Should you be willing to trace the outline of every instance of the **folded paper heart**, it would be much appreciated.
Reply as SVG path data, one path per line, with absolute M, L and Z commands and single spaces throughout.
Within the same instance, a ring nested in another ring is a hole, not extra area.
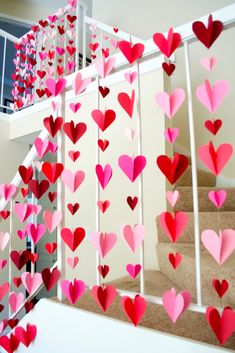
M 46 81 L 46 85 L 50 93 L 55 97 L 62 93 L 64 91 L 66 84 L 66 79 L 62 78 L 57 79 L 57 80 L 50 78 L 49 77 Z
M 105 213 L 109 207 L 110 205 L 110 201 L 106 200 L 104 201 L 97 201 L 97 205 L 99 209 L 102 213 Z
M 163 298 L 162 296 L 163 304 L 163 305 L 169 317 L 173 323 L 177 323 L 176 322 L 186 309 L 187 309 L 190 304 L 192 300 L 192 298 L 191 294 L 187 291 L 180 291 L 176 296 L 176 292 L 175 288 L 170 288 L 172 289 L 168 291 L 163 293 Z
M 206 311 L 206 316 L 208 323 L 212 329 L 220 343 L 220 344 L 224 344 L 232 335 L 235 331 L 235 311 L 234 311 L 229 307 L 225 307 L 222 312 L 222 314 L 219 313 L 218 309 L 211 306 L 209 306 Z
M 181 176 L 184 173 L 188 166 L 188 157 L 184 155 L 176 153 L 172 159 L 169 157 L 164 155 L 160 155 L 157 159 L 156 161 L 159 168 L 168 180 L 172 185 L 176 183 L 176 182 Z
M 52 204 L 56 199 L 57 197 L 57 192 L 48 192 L 48 198 Z
M 53 139 L 55 137 L 58 132 L 59 130 L 60 132 L 63 122 L 63 118 L 61 117 L 56 117 L 55 120 L 51 114 L 49 117 L 44 118 L 43 122 L 45 127 Z
M 102 58 L 102 59 L 96 61 L 95 64 L 95 68 L 98 74 L 101 78 L 105 78 L 106 77 L 110 74 L 114 67 L 116 62 L 116 58 L 115 57 L 111 57 L 107 59 L 108 60 Z
M 56 285 L 60 278 L 60 271 L 55 268 L 52 270 L 51 270 L 48 268 L 44 268 L 41 274 L 42 275 L 42 279 L 46 289 L 49 291 Z
M 102 278 L 106 278 L 106 277 L 108 274 L 110 269 L 108 265 L 99 265 L 98 268 L 98 270 L 100 274 L 102 277 Z
M 77 73 L 77 74 L 74 81 L 72 83 L 73 89 L 75 93 L 75 95 L 78 95 L 84 92 L 89 84 L 91 83 L 91 78 L 82 79 L 82 77 L 81 73 Z
M 9 242 L 10 236 L 11 235 L 7 232 L 0 231 L 0 250 L 3 251 L 4 251 L 4 250 L 8 244 Z
M 113 110 L 109 109 L 110 110 L 105 110 L 104 113 L 100 110 L 98 109 L 94 109 L 91 114 L 93 119 L 96 123 L 102 132 L 103 132 L 113 123 L 116 118 L 116 114 Z
M 110 306 L 111 306 L 117 295 L 117 293 L 116 288 L 111 285 L 107 285 L 106 287 L 96 285 L 92 287 L 92 294 L 94 298 L 97 303 L 101 308 L 104 312 L 107 311 Z
M 42 172 L 46 177 L 49 181 L 50 183 L 54 184 L 61 175 L 62 171 L 63 171 L 64 167 L 62 163 L 56 163 L 44 162 L 42 166 Z
M 162 92 L 158 93 L 155 97 L 157 103 L 164 112 L 168 117 L 170 119 L 172 119 L 178 110 L 179 110 L 183 103 L 185 99 L 185 93 L 183 89 L 179 88 L 174 90 L 173 90 L 171 94 L 169 94 L 166 92 Z
M 216 278 L 214 278 L 212 282 L 212 285 L 215 290 L 220 298 L 222 298 L 228 290 L 229 288 L 229 282 L 225 279 L 224 279 L 221 281 L 220 281 Z
M 123 41 L 119 41 L 118 47 L 122 53 L 129 62 L 131 64 L 132 64 L 142 56 L 145 48 L 143 44 L 141 43 L 137 43 L 133 45 L 133 44 L 130 40 L 130 42 L 122 40 Z
M 138 325 L 145 313 L 146 309 L 146 302 L 144 298 L 139 295 L 136 295 L 134 299 L 132 299 L 129 297 L 128 296 L 124 296 L 122 299 L 122 307 L 124 311 L 127 316 L 133 323 L 136 327 Z
M 73 172 L 69 170 L 63 170 L 61 177 L 62 182 L 67 186 L 72 193 L 75 193 L 79 186 L 81 185 L 85 178 L 85 174 L 84 172 L 80 170 L 75 172 L 75 174 L 71 173 Z
M 18 170 L 23 182 L 26 184 L 28 184 L 28 183 L 33 177 L 33 168 L 34 167 L 30 166 L 28 168 L 22 165 L 20 166 L 19 166 Z
M 9 295 L 9 304 L 13 312 L 15 312 L 19 309 L 22 304 L 24 300 L 24 293 L 19 292 L 21 293 L 10 292 Z
M 81 105 L 81 103 L 77 102 L 79 103 L 74 104 L 76 103 L 70 103 L 69 106 L 73 113 L 75 113 L 80 109 Z
M 181 263 L 182 259 L 182 255 L 180 253 L 176 252 L 176 254 L 170 253 L 168 254 L 168 258 L 171 264 L 174 269 L 177 269 L 178 267 Z
M 28 272 L 25 272 L 21 274 L 22 283 L 29 294 L 32 294 L 41 286 L 42 282 L 42 278 L 41 273 L 37 273 L 32 274 Z
M 8 353 L 14 353 L 17 349 L 20 343 L 20 342 L 16 336 L 12 333 L 9 337 L 5 335 L 1 336 L 0 339 L 0 346 Z
M 130 248 L 133 253 L 136 251 L 143 241 L 145 234 L 145 229 L 144 225 L 138 224 L 136 224 L 133 228 L 129 225 L 123 225 L 121 228 L 121 233 L 125 242 Z
M 96 250 L 103 259 L 112 249 L 115 245 L 117 241 L 117 235 L 114 233 L 106 233 L 95 232 L 91 233 L 91 241 Z
M 10 288 L 10 286 L 8 282 L 5 282 L 1 284 L 0 287 L 0 301 L 2 301 L 4 297 L 5 297 L 8 292 Z
M 12 261 L 19 271 L 24 267 L 29 260 L 31 260 L 31 253 L 27 250 L 21 251 L 23 252 L 19 252 L 16 250 L 12 250 L 10 254 L 11 261 Z
M 84 228 L 78 227 L 74 230 L 73 231 L 68 228 L 63 228 L 61 231 L 61 235 L 62 239 L 69 248 L 74 252 L 85 238 L 85 230 L 83 229 Z
M 27 324 L 26 329 L 25 329 L 22 327 L 18 326 L 15 330 L 15 335 L 17 339 L 27 347 L 29 347 L 32 342 L 34 342 L 35 339 L 37 335 L 37 328 L 35 325 Z
M 168 30 L 168 34 L 166 39 L 162 33 L 155 33 L 153 36 L 153 40 L 154 42 L 163 54 L 168 58 L 172 55 L 175 50 L 180 46 L 181 42 L 181 35 L 178 33 L 174 33 L 173 28 L 171 28 Z
M 171 63 L 164 62 L 163 64 L 162 62 L 162 67 L 165 72 L 168 76 L 171 76 L 175 70 L 176 67 L 175 64 Z
M 0 270 L 3 270 L 7 264 L 7 259 L 0 259 Z
M 54 243 L 47 243 L 45 244 L 45 248 L 47 251 L 49 255 L 53 254 L 57 248 L 57 243 L 53 242 Z
M 205 247 L 208 251 L 213 257 L 219 265 L 222 265 L 228 258 L 233 252 L 235 249 L 235 230 L 231 229 L 220 230 L 218 235 L 214 230 L 208 229 L 207 229 L 202 232 L 201 237 L 202 242 Z
M 73 162 L 74 162 L 78 159 L 80 155 L 80 151 L 72 151 L 72 150 L 68 152 L 68 156 L 70 157 Z
M 73 280 L 75 281 L 71 282 L 67 280 L 62 280 L 61 285 L 62 291 L 71 304 L 75 304 L 84 293 L 86 289 L 86 285 L 83 281 L 75 279 Z
M 138 198 L 137 196 L 133 197 L 129 196 L 127 198 L 127 203 L 131 209 L 133 211 L 135 208 L 138 202 Z
M 162 212 L 160 215 L 160 224 L 163 229 L 170 240 L 171 241 L 176 243 L 181 236 L 185 230 L 188 224 L 188 214 L 182 211 L 178 211 L 173 214 L 173 215 L 169 212 Z
M 231 144 L 226 143 L 219 145 L 219 146 L 216 151 L 215 148 L 212 142 L 209 142 L 208 146 L 207 144 L 203 145 L 199 148 L 198 153 L 199 158 L 205 165 L 214 175 L 218 176 L 224 168 L 230 159 L 233 153 L 233 148 Z
M 147 162 L 145 157 L 141 155 L 135 157 L 131 157 L 127 155 L 123 155 L 119 157 L 118 162 L 120 168 L 132 183 L 136 180 L 136 179 L 141 173 L 145 167 Z
M 229 88 L 228 82 L 224 80 L 218 81 L 212 86 L 208 80 L 205 80 L 205 84 L 198 86 L 196 91 L 196 95 L 198 99 L 211 113 L 215 113 L 218 108 L 222 103 L 226 95 L 228 94 Z
M 167 141 L 171 144 L 173 144 L 176 140 L 179 134 L 179 129 L 175 127 L 176 128 L 167 128 L 164 132 L 165 137 Z
M 131 97 L 128 94 L 124 92 L 119 93 L 118 96 L 118 101 L 121 106 L 126 112 L 129 116 L 131 119 L 133 115 L 134 104 L 135 102 L 135 90 L 132 90 Z
M 208 71 L 210 72 L 215 66 L 217 62 L 217 61 L 216 57 L 211 57 L 207 58 L 201 58 L 200 61 L 201 65 Z
M 129 263 L 126 267 L 126 271 L 127 271 L 131 278 L 135 279 L 138 275 L 140 272 L 142 268 L 143 267 L 139 264 L 134 265 L 130 264 Z
M 28 223 L 26 226 L 26 231 L 28 235 L 35 245 L 40 241 L 45 234 L 46 232 L 46 225 L 44 224 L 38 224 L 36 225 L 32 223 Z
M 60 211 L 56 211 L 52 212 L 48 210 L 45 210 L 43 214 L 43 218 L 46 226 L 47 226 L 49 232 L 52 233 L 58 226 L 61 222 L 62 218 L 62 212 Z
M 43 140 L 39 137 L 35 139 L 34 144 L 35 147 L 39 157 L 42 158 L 49 152 L 50 148 L 50 141 L 47 139 Z
M 215 120 L 206 120 L 204 124 L 208 131 L 209 131 L 214 135 L 216 135 L 220 129 L 222 125 L 222 121 L 221 119 L 217 119 Z
M 13 280 L 12 281 L 17 288 L 19 288 L 21 286 L 22 282 L 21 277 L 13 277 Z
M 76 255 L 75 257 L 71 257 L 67 258 L 67 262 L 69 266 L 73 269 L 75 269 L 75 268 L 77 265 L 79 261 L 79 259 Z
M 106 87 L 99 86 L 99 91 L 103 98 L 104 98 L 110 93 L 110 89 L 109 88 L 105 86 Z
M 8 202 L 14 195 L 15 194 L 17 189 L 15 185 L 13 184 L 0 184 L 0 194 L 4 199 L 4 200 Z
M 99 164 L 97 164 L 95 169 L 97 177 L 102 188 L 103 189 L 105 189 L 107 186 L 112 176 L 112 167 L 108 164 L 107 164 L 103 167 Z
M 124 77 L 129 84 L 133 84 L 135 80 L 137 77 L 137 72 L 135 71 L 131 71 L 133 72 L 128 72 L 124 73 Z
M 68 205 L 67 203 L 67 207 L 71 214 L 74 215 L 78 210 L 80 206 L 80 204 L 78 203 L 73 204 L 69 203 Z
M 109 141 L 105 139 L 104 140 L 100 139 L 98 141 L 98 145 L 103 152 L 106 150 L 109 145 Z
M 175 190 L 173 191 L 167 191 L 166 194 L 167 199 L 170 205 L 174 208 L 179 198 L 179 191 Z
M 73 120 L 69 121 L 71 122 L 64 123 L 63 128 L 63 129 L 65 133 L 69 138 L 72 142 L 74 144 L 76 144 L 80 138 L 84 135 L 87 129 L 87 125 L 86 124 L 81 122 L 76 124 L 76 126 Z
M 3 319 L 0 324 L 0 336 L 2 333 L 8 325 L 8 323 L 6 319 Z
M 208 196 L 211 202 L 219 209 L 222 207 L 227 197 L 227 192 L 224 190 L 220 190 L 216 191 L 210 191 L 208 194 Z
M 192 29 L 194 33 L 200 42 L 201 41 L 205 46 L 205 47 L 209 49 L 222 32 L 223 28 L 223 24 L 222 22 L 217 20 L 213 21 L 213 19 L 212 15 L 209 15 L 208 19 L 208 23 L 207 28 L 202 21 L 195 21 L 192 26 Z

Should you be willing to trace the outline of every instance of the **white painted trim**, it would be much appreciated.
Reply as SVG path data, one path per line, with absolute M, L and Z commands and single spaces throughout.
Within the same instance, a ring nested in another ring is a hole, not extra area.
M 18 38 L 1 29 L 0 30 L 0 36 L 5 38 L 14 43 L 18 42 Z
M 8 20 L 8 22 L 17 23 L 19 25 L 26 25 L 30 26 L 34 24 L 34 22 L 32 21 L 30 21 L 26 19 L 24 19 L 10 15 L 4 13 L 0 13 L 0 20 L 1 18 L 4 22 L 4 20 Z

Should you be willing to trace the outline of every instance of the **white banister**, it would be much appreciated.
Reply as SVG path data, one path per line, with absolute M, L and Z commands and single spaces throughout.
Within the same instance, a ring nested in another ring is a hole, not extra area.
M 15 43 L 19 42 L 19 38 L 16 37 L 5 31 L 1 29 L 0 30 L 0 36 L 6 38 L 10 41 L 14 43 Z

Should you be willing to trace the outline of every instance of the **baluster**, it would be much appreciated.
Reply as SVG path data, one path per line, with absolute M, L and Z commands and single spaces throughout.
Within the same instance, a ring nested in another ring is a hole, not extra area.
M 80 68 L 79 62 L 80 44 L 80 36 L 81 38 L 80 29 L 80 5 L 77 1 L 76 10 L 76 14 L 77 18 L 76 23 L 76 38 L 75 45 L 76 49 L 75 58 L 75 64 L 76 62 L 75 70 L 79 70 Z
M 6 36 L 5 38 L 4 36 L 4 40 L 3 57 L 2 70 L 2 74 L 1 91 L 1 106 L 3 106 L 3 102 L 4 88 L 5 72 L 6 56 L 7 40 Z
M 82 23 L 83 27 L 82 31 L 83 35 L 83 43 L 82 56 L 83 64 L 82 62 L 82 67 L 85 68 L 86 66 L 86 53 L 87 49 L 86 42 L 87 37 L 85 36 L 87 35 L 86 32 L 86 14 L 87 10 L 86 7 L 83 7 L 83 25 Z
M 10 204 L 10 208 L 9 225 L 9 233 L 10 237 L 9 238 L 9 260 L 8 267 L 9 265 L 8 272 L 9 289 L 9 293 L 11 292 L 12 274 L 12 260 L 11 262 L 10 254 L 12 250 L 12 245 L 13 227 L 13 200 L 11 197 Z M 11 308 L 9 302 L 8 303 L 8 311 L 9 319 L 11 316 Z

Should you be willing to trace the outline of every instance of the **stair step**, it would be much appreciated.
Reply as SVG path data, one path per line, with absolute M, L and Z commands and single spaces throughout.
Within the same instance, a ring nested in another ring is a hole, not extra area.
M 176 188 L 179 191 L 180 195 L 179 199 L 175 207 L 175 211 L 182 210 L 180 211 L 192 212 L 193 210 L 193 198 L 192 187 L 186 186 L 180 186 Z M 201 187 L 203 186 L 199 187 L 198 188 L 199 211 L 206 211 L 217 212 L 217 209 L 215 205 L 209 200 L 208 196 L 208 192 L 216 189 L 209 187 Z M 224 188 L 227 192 L 227 198 L 222 207 L 219 211 L 235 211 L 235 187 L 230 187 L 232 188 Z
M 216 177 L 212 174 L 202 170 L 197 170 L 198 186 L 207 186 L 214 187 L 216 184 Z M 176 187 L 181 186 L 192 186 L 192 166 L 191 168 L 190 164 L 185 172 L 177 182 L 176 185 Z
M 235 254 L 231 255 L 222 266 L 219 266 L 214 259 L 205 248 L 201 244 L 201 273 L 202 295 L 202 301 L 204 305 L 214 305 L 220 307 L 230 306 L 233 307 L 235 303 L 235 278 L 234 274 L 235 262 Z M 189 290 L 195 299 L 196 297 L 195 270 L 195 252 L 193 244 L 179 243 L 174 244 L 172 243 L 158 243 L 157 248 L 158 259 L 161 272 L 180 287 Z M 212 286 L 212 281 L 214 278 L 223 279 L 227 279 L 230 284 L 230 288 L 223 298 L 219 298 Z M 180 252 L 182 256 L 182 264 L 175 270 L 173 269 L 168 259 L 168 253 Z
M 217 233 L 219 229 L 229 229 L 227 228 L 235 229 L 235 212 L 199 212 L 199 219 L 200 233 L 206 229 L 214 229 Z M 189 219 L 188 225 L 186 229 L 180 238 L 180 243 L 194 243 L 194 216 L 193 212 L 187 212 Z M 158 238 L 158 242 L 170 242 L 169 238 L 166 235 L 160 224 L 159 219 L 159 215 L 156 220 Z

